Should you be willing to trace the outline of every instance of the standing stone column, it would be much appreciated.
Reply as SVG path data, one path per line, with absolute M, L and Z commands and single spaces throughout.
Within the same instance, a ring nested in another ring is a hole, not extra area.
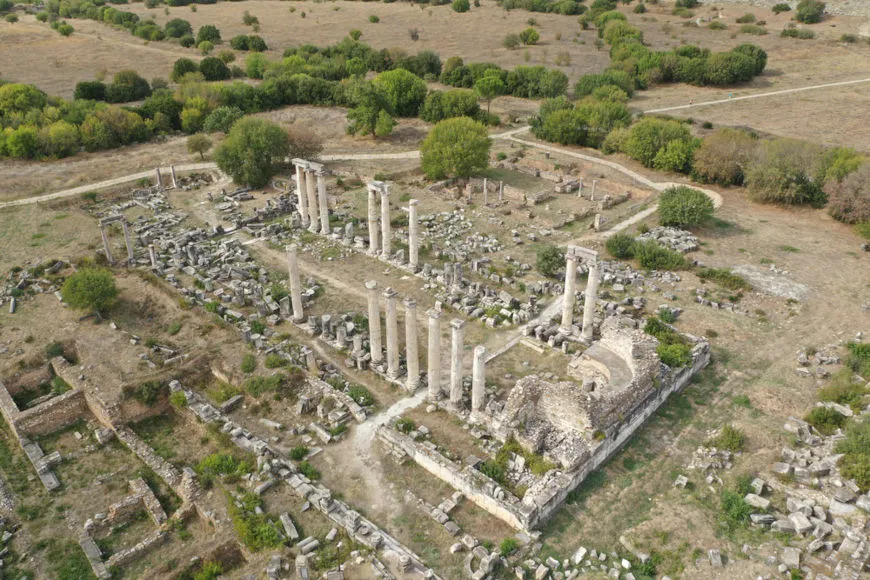
M 414 272 L 418 271 L 419 263 L 419 240 L 417 207 L 420 202 L 416 199 L 409 200 L 409 265 Z
M 381 338 L 381 329 L 378 303 L 379 299 L 377 291 L 377 282 L 372 280 L 365 283 L 368 293 L 368 312 L 370 341 L 371 357 L 373 363 L 379 363 L 383 361 L 383 356 Z
M 175 170 L 174 165 L 170 165 L 170 171 L 172 182 L 173 189 L 178 187 L 177 181 L 177 178 Z
M 592 259 L 589 264 L 588 279 L 585 294 L 583 316 L 583 323 L 581 335 L 581 340 L 587 343 L 591 342 L 593 337 L 593 319 L 597 294 L 597 290 L 599 283 L 599 272 L 597 259 Z
M 162 177 L 161 174 L 160 169 L 158 166 L 155 170 L 156 174 L 156 183 L 158 187 L 158 188 L 162 189 L 163 187 Z
M 309 214 L 309 221 L 310 219 L 308 230 L 313 233 L 317 232 L 320 226 L 318 218 L 318 204 L 315 181 L 315 174 L 310 168 L 306 168 L 305 175 L 306 186 Z
M 429 318 L 428 323 L 428 343 L 427 360 L 428 382 L 428 397 L 431 402 L 435 402 L 440 398 L 441 390 L 441 325 L 440 323 L 441 311 L 433 308 L 427 312 Z
M 377 190 L 370 185 L 368 186 L 368 220 L 369 242 L 369 253 L 372 255 L 378 255 L 378 226 L 377 197 Z
M 295 322 L 300 323 L 304 320 L 304 316 L 301 285 L 297 257 L 297 246 L 294 244 L 286 246 L 286 249 L 288 261 L 289 279 L 293 319 Z
M 386 325 L 387 357 L 387 375 L 391 378 L 396 379 L 399 375 L 399 358 L 398 337 L 397 314 L 397 299 L 398 293 L 391 288 L 387 288 L 384 293 L 386 308 Z
M 128 257 L 128 263 L 132 263 L 134 256 L 134 248 L 130 236 L 129 227 L 125 219 L 121 223 L 125 239 L 125 243 L 127 251 Z
M 305 179 L 302 165 L 298 163 L 295 164 L 296 173 L 297 195 L 297 208 L 302 220 L 303 226 L 307 227 L 309 223 L 308 207 L 306 189 Z
M 328 235 L 330 232 L 328 206 L 328 200 L 326 191 L 325 174 L 322 170 L 316 172 L 317 180 L 317 187 L 320 210 L 321 230 L 321 234 Z
M 153 244 L 148 245 L 149 256 L 152 268 L 157 268 L 158 264 L 157 263 L 157 258 L 155 248 Z
M 579 180 L 578 191 L 577 197 L 582 197 L 583 191 L 583 180 L 581 177 Z
M 486 349 L 483 345 L 479 345 L 474 348 L 473 355 L 472 380 L 472 395 L 471 408 L 472 412 L 479 412 L 483 407 L 485 399 L 485 361 Z
M 462 370 L 464 338 L 464 329 L 465 321 L 461 319 L 452 319 L 451 324 L 451 361 L 450 384 L 450 404 L 454 407 L 460 406 L 462 395 Z
M 504 191 L 504 185 L 503 181 L 500 181 L 499 186 L 498 200 L 499 202 L 503 201 Z
M 590 197 L 590 201 L 594 201 L 595 190 L 596 188 L 597 180 L 592 180 L 592 185 Z
M 419 384 L 419 361 L 418 348 L 417 325 L 417 304 L 413 299 L 407 298 L 403 301 L 405 309 L 405 336 L 406 356 L 407 374 L 406 387 L 408 391 L 412 392 L 416 390 Z
M 573 247 L 569 247 L 566 257 L 567 261 L 566 266 L 566 273 L 562 311 L 562 318 L 560 328 L 561 331 L 570 334 L 573 322 L 573 312 L 575 299 L 576 283 L 577 257 L 572 252 Z
M 388 189 L 385 185 L 381 191 L 381 216 L 382 238 L 382 257 L 385 259 L 389 259 L 391 250 L 391 231 L 390 216 L 389 193 Z
M 107 260 L 109 264 L 113 264 L 114 262 L 110 247 L 109 241 L 105 225 L 100 224 L 101 235 Z

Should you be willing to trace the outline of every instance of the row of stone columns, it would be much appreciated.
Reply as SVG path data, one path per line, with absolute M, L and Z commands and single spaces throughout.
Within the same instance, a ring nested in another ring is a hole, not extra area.
M 593 319 L 598 287 L 600 282 L 600 277 L 598 265 L 598 255 L 595 251 L 575 246 L 568 246 L 566 253 L 566 273 L 562 314 L 560 329 L 564 332 L 569 334 L 572 332 L 576 282 L 576 276 L 579 260 L 586 259 L 588 266 L 588 278 L 584 296 L 583 317 L 581 336 L 582 341 L 588 343 L 593 339 Z
M 386 357 L 388 377 L 394 380 L 400 377 L 398 327 L 398 294 L 393 288 L 387 288 L 383 293 L 386 315 Z M 414 391 L 419 385 L 419 361 L 416 314 L 416 301 L 406 298 L 403 302 L 405 309 L 405 339 L 407 372 L 406 387 L 409 391 Z M 373 363 L 382 363 L 384 355 L 381 340 L 381 324 L 379 308 L 379 297 L 377 289 L 377 281 L 366 281 L 369 329 L 370 351 Z
M 324 165 L 300 159 L 295 157 L 292 162 L 296 170 L 297 198 L 297 208 L 303 223 L 312 233 L 330 234 L 328 206 L 328 200 L 326 190 Z
M 368 197 L 367 218 L 369 241 L 369 253 L 374 256 L 380 256 L 384 259 L 390 259 L 392 235 L 390 219 L 390 198 L 389 185 L 379 181 L 372 181 L 367 186 Z M 415 272 L 419 266 L 419 243 L 418 200 L 413 199 L 409 201 L 408 211 L 409 221 L 409 265 Z

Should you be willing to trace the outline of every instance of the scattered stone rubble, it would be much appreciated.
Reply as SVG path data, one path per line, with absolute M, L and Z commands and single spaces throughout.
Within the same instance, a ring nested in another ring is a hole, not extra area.
M 653 241 L 669 249 L 682 253 L 687 253 L 699 250 L 700 244 L 698 238 L 689 232 L 678 228 L 671 227 L 657 226 L 644 233 L 634 238 L 639 241 Z

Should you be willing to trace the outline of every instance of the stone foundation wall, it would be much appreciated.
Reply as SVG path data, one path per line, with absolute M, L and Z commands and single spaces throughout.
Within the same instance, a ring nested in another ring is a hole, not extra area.
M 54 432 L 83 418 L 88 418 L 92 416 L 82 390 L 72 390 L 51 399 L 35 407 L 19 413 L 14 422 L 16 429 L 20 435 L 34 435 Z
M 530 523 L 536 519 L 536 508 L 522 504 L 519 500 L 481 472 L 471 467 L 462 467 L 435 451 L 418 445 L 409 437 L 385 426 L 380 426 L 377 431 L 378 438 L 395 455 L 409 457 L 426 470 L 464 494 L 469 499 L 486 511 L 518 529 L 527 529 L 531 527 Z M 498 499 L 492 495 L 500 490 L 505 499 Z

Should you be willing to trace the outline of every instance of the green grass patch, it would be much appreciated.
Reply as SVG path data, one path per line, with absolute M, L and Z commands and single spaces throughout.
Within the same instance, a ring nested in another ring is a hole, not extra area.
M 228 496 L 229 513 L 233 522 L 234 528 L 239 539 L 247 548 L 254 552 L 277 547 L 283 544 L 283 538 L 279 528 L 279 524 L 274 517 L 264 513 L 256 513 L 257 507 L 262 508 L 262 499 L 254 493 L 246 492 L 237 500 Z
M 698 276 L 701 280 L 710 281 L 727 290 L 736 291 L 751 290 L 751 285 L 742 277 L 732 273 L 728 270 L 724 268 L 703 268 L 698 272 Z

